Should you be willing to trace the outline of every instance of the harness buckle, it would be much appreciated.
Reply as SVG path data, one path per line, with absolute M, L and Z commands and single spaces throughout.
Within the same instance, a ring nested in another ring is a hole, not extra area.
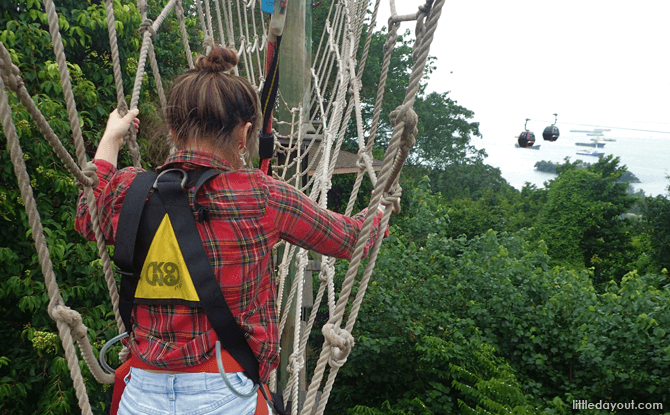
M 174 169 L 168 169 L 163 171 L 157 176 L 155 181 L 153 185 L 153 189 L 157 189 L 159 178 L 164 174 L 173 171 L 177 171 L 181 173 L 182 173 L 182 179 L 180 184 L 183 190 L 183 187 L 184 189 L 188 178 L 188 174 L 185 170 L 177 168 L 172 168 Z

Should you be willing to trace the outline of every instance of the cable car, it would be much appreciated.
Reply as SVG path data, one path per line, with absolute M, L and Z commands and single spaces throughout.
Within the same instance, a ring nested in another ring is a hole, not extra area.
M 535 141 L 535 137 L 534 133 L 529 131 L 527 128 L 527 122 L 531 119 L 526 119 L 526 123 L 524 126 L 524 131 L 519 134 L 518 141 L 518 146 L 522 148 L 533 148 Z
M 552 142 L 556 141 L 560 135 L 558 127 L 556 127 L 557 114 L 553 114 L 555 117 L 555 122 L 551 126 L 547 126 L 544 130 L 542 135 L 544 140 Z

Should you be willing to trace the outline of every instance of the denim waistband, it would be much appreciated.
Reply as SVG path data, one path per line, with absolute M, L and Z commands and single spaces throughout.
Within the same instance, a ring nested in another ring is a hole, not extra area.
M 148 392 L 150 391 L 159 393 L 182 392 L 214 391 L 226 388 L 226 384 L 219 373 L 189 373 L 169 374 L 149 372 L 136 368 L 131 368 L 130 375 L 131 380 L 138 388 Z M 247 392 L 251 390 L 254 386 L 253 382 L 243 372 L 235 372 L 226 374 L 232 386 L 241 391 Z

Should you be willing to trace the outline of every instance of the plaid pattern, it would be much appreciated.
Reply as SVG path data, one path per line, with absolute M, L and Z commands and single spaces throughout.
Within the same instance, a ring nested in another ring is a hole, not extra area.
M 257 169 L 233 170 L 227 162 L 208 153 L 193 151 L 179 151 L 171 156 L 158 170 L 180 168 L 188 171 L 204 167 L 216 168 L 224 172 L 203 185 L 197 196 L 197 201 L 210 209 L 209 221 L 198 222 L 199 233 L 226 300 L 260 364 L 261 381 L 267 381 L 270 371 L 278 365 L 279 338 L 276 308 L 276 282 L 272 278 L 272 247 L 281 239 L 304 248 L 330 256 L 350 259 L 364 218 L 364 211 L 352 218 L 323 209 L 293 187 L 269 177 Z M 133 312 L 133 333 L 129 340 L 131 352 L 148 364 L 173 370 L 202 363 L 213 356 L 217 337 L 202 310 L 179 305 L 135 305 Z M 108 244 L 114 244 L 119 217 L 128 188 L 141 169 L 130 167 L 119 170 L 106 161 L 94 160 L 99 181 L 95 194 L 103 233 Z M 91 240 L 95 238 L 85 198 L 80 197 L 75 227 L 83 236 Z M 376 217 L 366 253 L 378 236 L 381 214 Z M 192 209 L 194 196 L 192 188 L 189 193 Z

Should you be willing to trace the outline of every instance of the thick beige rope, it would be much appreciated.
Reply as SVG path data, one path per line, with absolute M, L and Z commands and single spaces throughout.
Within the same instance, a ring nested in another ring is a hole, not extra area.
M 215 6 L 217 17 L 217 21 L 219 29 L 220 43 L 220 44 L 224 46 L 226 45 L 225 34 L 223 27 L 223 24 L 221 10 L 221 5 L 219 0 L 215 0 Z
M 417 26 L 421 34 L 414 56 L 414 67 L 404 102 L 395 115 L 393 135 L 385 156 L 382 168 L 370 202 L 370 208 L 364 222 L 362 230 L 341 290 L 335 313 L 323 330 L 325 342 L 313 376 L 302 413 L 312 414 L 317 392 L 325 372 L 325 365 L 329 363 L 330 371 L 316 414 L 321 415 L 327 404 L 329 394 L 340 366 L 345 361 L 353 342 L 350 336 L 378 254 L 381 238 L 370 252 L 368 262 L 359 286 L 357 295 L 353 303 L 345 330 L 339 329 L 358 271 L 364 247 L 369 236 L 374 215 L 385 191 L 394 190 L 393 199 L 399 198 L 399 189 L 397 185 L 399 169 L 407 155 L 408 150 L 413 145 L 416 132 L 417 117 L 412 108 L 419 86 L 419 82 L 425 68 L 429 50 L 440 15 L 444 0 L 438 0 L 435 4 L 429 3 L 419 10 Z M 391 210 L 386 208 L 382 220 L 382 230 L 388 223 Z M 396 204 L 392 199 L 386 202 Z
M 56 321 L 60 337 L 66 354 L 71 375 L 80 407 L 85 415 L 92 414 L 82 375 L 79 367 L 71 328 L 64 320 L 53 314 L 54 310 L 63 306 L 62 301 L 55 278 L 47 244 L 43 231 L 39 215 L 30 185 L 30 178 L 27 172 L 13 121 L 11 117 L 11 111 L 5 89 L 4 81 L 0 78 L 0 114 L 3 127 L 8 143 L 8 147 L 16 175 L 18 179 L 22 198 L 25 206 L 43 273 L 50 297 L 49 312 Z M 82 330 L 77 327 L 75 329 L 78 336 L 85 335 L 86 328 Z
M 83 137 L 79 124 L 79 118 L 75 103 L 58 23 L 58 17 L 52 0 L 45 0 L 44 2 L 49 24 L 49 28 L 56 58 L 58 64 L 67 108 L 78 160 L 80 166 L 86 165 L 87 161 Z M 62 307 L 63 303 L 52 267 L 47 267 L 48 274 L 44 274 L 45 280 L 50 280 L 54 288 L 49 290 L 50 296 L 50 315 L 55 319 L 64 314 L 52 312 L 57 305 Z M 111 274 L 111 264 L 105 262 L 105 257 L 101 252 L 104 248 L 104 238 L 99 228 L 96 215 L 91 211 L 91 218 L 96 230 L 96 238 L 106 274 Z M 78 368 L 78 360 L 72 344 L 66 338 L 60 337 L 66 350 L 73 350 L 67 354 L 68 365 Z M 81 350 L 87 362 L 97 362 L 92 354 L 89 338 L 85 336 L 77 338 L 79 344 L 88 342 L 88 346 L 84 346 Z M 110 382 L 110 377 L 103 372 L 99 365 L 95 364 L 91 368 L 92 374 L 101 382 Z M 75 382 L 80 403 L 84 402 L 82 396 L 86 396 L 86 390 L 83 383 Z M 84 193 L 88 201 L 95 200 L 91 187 L 84 187 Z M 60 320 L 55 320 L 60 327 L 65 327 Z M 109 277 L 107 286 L 111 290 Z M 74 381 L 76 375 L 72 372 Z M 48 251 L 46 245 L 44 249 Z
M 18 68 L 12 63 L 10 54 L 3 44 L 0 42 L 0 74 L 7 88 L 15 92 L 21 103 L 35 121 L 38 127 L 49 143 L 53 147 L 54 151 L 64 164 L 68 170 L 74 177 L 76 181 L 82 185 L 92 185 L 97 182 L 97 176 L 88 176 L 81 171 L 69 153 L 60 140 L 53 131 L 45 118 L 40 111 L 25 87 Z
M 108 32 L 110 43 L 110 48 L 113 66 L 113 71 L 116 89 L 117 105 L 120 115 L 124 116 L 128 109 L 125 99 L 122 74 L 119 53 L 114 11 L 114 4 L 113 0 L 105 0 L 106 15 Z
M 186 54 L 189 69 L 194 69 L 194 64 L 189 42 L 188 35 L 185 24 L 185 18 L 183 9 L 182 0 L 178 0 L 176 7 L 176 12 L 179 23 L 182 40 Z

